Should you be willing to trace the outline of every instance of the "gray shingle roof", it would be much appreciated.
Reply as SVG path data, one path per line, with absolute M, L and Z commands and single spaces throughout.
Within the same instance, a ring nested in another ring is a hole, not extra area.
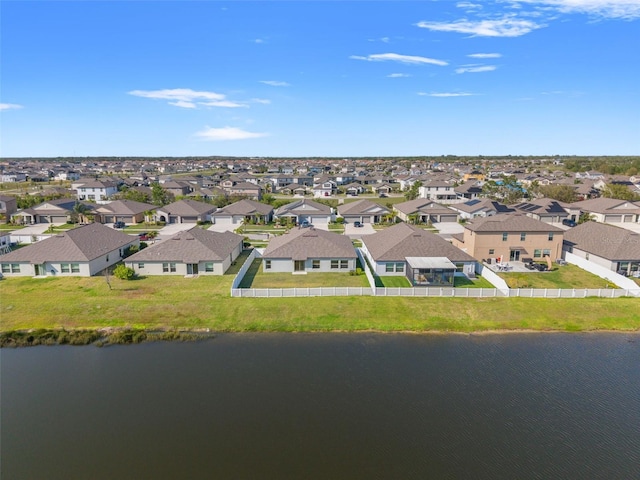
M 203 230 L 197 226 L 189 230 L 180 232 L 168 239 L 150 246 L 127 258 L 127 262 L 160 261 L 173 261 L 187 263 L 197 263 L 203 261 L 220 261 L 228 257 L 243 241 L 243 237 L 231 232 L 218 232 Z
M 273 207 L 269 205 L 252 200 L 245 199 L 223 207 L 216 212 L 215 212 L 214 216 L 243 215 L 253 215 L 258 214 L 267 215 L 273 212 Z
M 324 214 L 328 215 L 331 214 L 331 208 L 328 206 L 311 200 L 304 199 L 296 201 L 284 205 L 276 210 L 276 216 L 289 215 L 296 215 L 303 214 L 301 215 L 312 214 Z
M 165 212 L 171 215 L 180 216 L 188 216 L 205 214 L 216 210 L 217 207 L 213 205 L 188 199 L 184 199 L 158 208 L 159 211 Z
M 83 262 L 90 261 L 108 253 L 124 247 L 137 241 L 137 238 L 113 229 L 98 223 L 91 223 L 48 238 L 0 257 L 3 262 L 17 261 L 22 262 L 28 261 L 33 264 L 56 261 L 79 261 Z
M 599 197 L 599 198 L 591 199 L 573 203 L 571 207 L 578 208 L 583 211 L 598 213 L 616 214 L 631 213 L 640 213 L 640 202 L 634 202 L 623 200 Z
M 566 231 L 563 239 L 565 243 L 572 244 L 577 248 L 586 252 L 611 260 L 640 260 L 640 234 L 618 227 L 612 225 L 595 222 L 586 222 Z
M 339 234 L 312 228 L 297 228 L 279 237 L 272 239 L 263 254 L 263 258 L 277 258 L 297 260 L 305 260 L 309 258 L 335 258 L 344 259 L 355 258 L 357 255 L 354 247 L 349 237 Z
M 390 210 L 381 205 L 366 199 L 362 199 L 354 202 L 344 204 L 338 207 L 338 211 L 340 215 L 353 215 L 368 214 L 366 215 L 374 214 L 385 215 L 390 213 Z
M 507 214 L 500 214 L 493 216 L 474 219 L 465 225 L 465 229 L 475 232 L 558 232 L 562 234 L 563 230 L 559 228 L 519 213 L 511 213 Z
M 154 205 L 146 203 L 129 200 L 116 200 L 100 206 L 96 208 L 96 211 L 100 213 L 127 214 L 136 214 L 143 213 L 146 211 L 156 210 L 158 207 Z
M 404 261 L 406 257 L 445 257 L 454 262 L 467 262 L 476 261 L 473 257 L 454 246 L 448 241 L 437 235 L 405 223 L 400 223 L 371 235 L 364 235 L 361 240 L 375 261 Z
M 400 212 L 409 215 L 419 212 L 435 214 L 456 214 L 458 213 L 449 208 L 424 198 L 417 199 L 395 204 L 394 208 Z

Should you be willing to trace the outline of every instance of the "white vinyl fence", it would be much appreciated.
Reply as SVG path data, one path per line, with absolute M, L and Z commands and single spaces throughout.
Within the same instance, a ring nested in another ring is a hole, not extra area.
M 232 289 L 231 293 L 231 297 L 273 298 L 290 297 L 338 296 L 372 296 L 372 289 L 368 287 L 311 287 L 309 288 L 275 288 L 261 289 Z
M 231 296 L 235 296 L 233 294 L 234 289 L 237 289 L 247 271 L 250 267 L 253 261 L 259 253 L 255 247 L 247 258 L 242 266 L 236 275 L 232 283 L 231 292 L 232 292 Z

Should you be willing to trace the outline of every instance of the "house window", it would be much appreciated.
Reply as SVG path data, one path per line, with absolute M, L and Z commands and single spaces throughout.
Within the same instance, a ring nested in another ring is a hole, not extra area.
M 4 273 L 9 273 L 11 272 L 9 264 L 3 263 L 1 266 L 1 272 Z
M 170 262 L 172 263 L 163 263 L 163 273 L 176 272 L 176 263 Z
M 331 269 L 338 269 L 339 267 L 339 260 L 331 260 Z
M 456 271 L 459 272 L 463 272 L 464 270 L 464 263 L 457 263 L 455 264 L 456 268 Z
M 544 249 L 543 252 L 543 256 L 550 256 L 551 252 L 551 250 L 549 249 Z
M 548 236 L 548 240 L 551 241 L 553 241 L 554 235 L 554 233 L 553 232 L 549 232 Z
M 145 264 L 141 262 L 139 263 L 138 264 L 138 269 L 144 269 Z
M 12 273 L 20 273 L 20 265 L 18 264 L 11 264 L 11 269 Z
M 489 255 L 494 255 L 495 253 L 495 249 L 489 249 Z
M 525 241 L 526 239 L 526 232 L 525 234 L 524 232 L 520 234 L 520 239 L 521 241 Z
M 397 262 L 395 265 L 395 271 L 398 272 L 404 272 L 404 263 L 402 262 Z
M 534 252 L 534 258 L 540 258 L 542 255 L 542 251 L 539 249 L 535 249 Z
M 588 260 L 589 260 L 589 253 L 586 253 L 585 255 L 585 259 Z
M 214 272 L 214 266 L 213 262 L 206 262 L 204 266 L 205 266 L 205 272 L 212 273 Z
M 347 264 L 349 263 L 348 260 L 340 260 L 340 269 L 348 269 L 349 265 Z
M 397 272 L 399 273 L 404 272 L 404 262 L 391 262 L 386 264 L 385 269 L 386 273 L 393 273 Z
M 107 253 L 106 258 L 107 263 L 109 260 L 109 256 Z
M 502 235 L 502 239 L 503 241 L 507 241 L 508 239 L 508 233 L 506 232 L 505 231 Z
M 78 263 L 73 263 L 69 266 L 71 266 L 71 272 L 74 273 L 78 273 L 80 272 L 80 268 Z
M 267 270 L 271 269 L 271 260 L 265 260 L 265 267 L 264 265 L 265 270 Z
M 395 269 L 395 264 L 393 263 L 386 263 L 385 268 L 385 272 L 388 273 L 393 273 Z
M 320 261 L 319 259 L 316 259 L 312 260 L 312 269 L 320 269 Z
M 70 266 L 68 263 L 64 263 L 60 265 L 62 274 L 63 273 L 69 273 L 70 271 Z

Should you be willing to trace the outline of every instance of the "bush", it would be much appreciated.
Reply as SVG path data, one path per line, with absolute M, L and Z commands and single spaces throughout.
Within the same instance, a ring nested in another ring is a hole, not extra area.
M 127 267 L 123 264 L 119 264 L 121 265 L 116 266 L 112 274 L 117 278 L 124 280 L 131 280 L 135 275 L 135 271 L 131 268 Z

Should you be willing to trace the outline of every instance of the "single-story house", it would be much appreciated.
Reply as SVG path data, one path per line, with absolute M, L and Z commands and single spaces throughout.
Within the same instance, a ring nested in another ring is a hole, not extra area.
M 213 205 L 188 199 L 183 199 L 156 209 L 156 217 L 158 220 L 169 224 L 174 223 L 193 223 L 210 221 L 212 213 L 216 211 L 217 207 Z
M 339 234 L 319 229 L 298 227 L 278 237 L 272 239 L 262 255 L 262 264 L 264 273 L 279 272 L 302 273 L 325 272 L 347 272 L 356 270 L 357 253 L 349 237 Z
M 458 218 L 457 212 L 448 207 L 439 204 L 427 199 L 419 198 L 410 201 L 399 203 L 394 205 L 397 217 L 406 222 L 427 223 L 456 222 Z
M 481 199 L 476 199 L 467 201 L 463 203 L 452 204 L 449 208 L 457 212 L 460 218 L 465 220 L 480 217 L 485 217 L 495 215 L 499 213 L 512 213 L 516 211 L 494 200 L 485 198 Z
M 448 241 L 437 235 L 406 223 L 400 223 L 373 234 L 363 236 L 361 250 L 374 270 L 375 274 L 382 276 L 406 276 L 413 286 L 439 286 L 443 285 L 452 286 L 457 272 L 469 277 L 475 277 L 476 262 L 475 258 L 455 247 Z
M 189 230 L 180 232 L 168 239 L 152 245 L 127 258 L 124 263 L 139 275 L 222 275 L 243 251 L 243 237 L 231 232 L 217 232 L 205 230 L 198 227 L 194 227 Z
M 613 271 L 628 276 L 638 276 L 640 272 L 640 234 L 612 225 L 591 221 L 580 224 L 564 233 L 563 250 Z
M 301 199 L 282 206 L 275 211 L 275 219 L 288 220 L 295 224 L 299 224 L 306 221 L 313 225 L 327 225 L 333 220 L 333 212 L 331 207 L 308 199 Z
M 578 209 L 582 212 L 591 214 L 595 221 L 609 223 L 617 223 L 638 222 L 640 215 L 640 202 L 633 202 L 624 200 L 601 197 L 572 203 L 570 207 Z
M 82 204 L 86 208 L 88 213 L 92 213 L 96 205 L 87 201 L 79 201 L 74 198 L 63 198 L 44 202 L 31 208 L 20 210 L 12 215 L 12 220 L 17 223 L 24 224 L 46 223 L 61 224 L 71 221 L 75 213 L 76 204 Z
M 151 204 L 129 200 L 116 200 L 103 205 L 97 206 L 95 209 L 96 221 L 103 223 L 111 223 L 119 221 L 129 224 L 136 224 L 144 222 L 146 212 L 151 212 L 156 210 L 157 206 Z
M 343 217 L 346 222 L 352 223 L 357 221 L 361 223 L 380 223 L 384 216 L 390 215 L 391 211 L 387 208 L 379 204 L 365 199 L 345 204 L 338 206 L 338 214 Z
M 267 223 L 272 222 L 274 210 L 270 205 L 247 199 L 244 199 L 219 209 L 211 215 L 211 219 L 214 224 L 223 224 L 237 227 L 243 223 Z
M 533 200 L 516 204 L 511 206 L 514 209 L 519 212 L 546 223 L 560 223 L 569 217 L 568 205 L 553 199 L 547 198 L 539 198 Z
M 6 254 L 0 257 L 1 271 L 4 276 L 30 276 L 34 277 L 49 276 L 92 276 L 97 274 L 121 261 L 124 257 L 127 249 L 132 246 L 139 246 L 139 240 L 137 236 L 132 236 L 98 223 L 92 223 L 75 228 Z

